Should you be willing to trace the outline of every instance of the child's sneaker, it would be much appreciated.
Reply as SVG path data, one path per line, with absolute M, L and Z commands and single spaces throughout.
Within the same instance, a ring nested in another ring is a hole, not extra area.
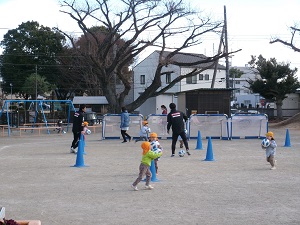
M 153 186 L 149 185 L 144 187 L 146 188 L 144 189 L 148 190 L 152 190 L 153 188 Z
M 188 151 L 190 150 L 186 150 L 187 155 L 191 155 L 192 154 Z
M 138 191 L 138 190 L 137 186 L 135 186 L 131 185 L 131 187 L 134 191 Z
M 270 168 L 272 169 L 270 170 L 275 170 L 277 168 L 274 166 Z
M 174 157 L 175 155 L 176 154 L 172 154 L 171 157 Z

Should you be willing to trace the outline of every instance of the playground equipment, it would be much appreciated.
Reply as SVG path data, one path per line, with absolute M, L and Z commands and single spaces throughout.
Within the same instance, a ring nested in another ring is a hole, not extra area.
M 21 124 L 25 124 L 29 122 L 32 127 L 33 127 L 37 124 L 39 116 L 42 122 L 47 129 L 49 135 L 49 131 L 48 127 L 49 123 L 47 119 L 45 114 L 45 110 L 50 109 L 51 105 L 60 104 L 64 103 L 64 104 L 68 105 L 67 114 L 67 132 L 69 127 L 70 121 L 70 114 L 71 110 L 76 111 L 71 100 L 6 100 L 2 109 L 0 112 L 0 118 L 2 118 L 2 114 L 6 114 L 6 118 L 5 116 L 8 132 L 8 136 L 12 135 L 11 134 L 11 129 L 13 126 L 13 121 L 16 117 L 18 122 L 14 124 L 16 128 Z M 22 108 L 25 114 L 25 119 L 23 117 L 20 122 L 19 112 Z M 15 107 L 17 112 L 17 116 L 13 112 L 13 107 Z M 27 114 L 29 114 L 29 121 L 26 122 Z M 17 106 L 14 105 L 17 104 Z

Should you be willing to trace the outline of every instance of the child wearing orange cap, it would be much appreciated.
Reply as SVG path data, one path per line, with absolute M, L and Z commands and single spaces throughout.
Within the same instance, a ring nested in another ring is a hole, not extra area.
M 274 157 L 275 157 L 277 144 L 276 143 L 275 141 L 273 132 L 270 132 L 266 133 L 266 139 L 267 139 L 270 141 L 270 145 L 266 146 L 268 147 L 263 147 L 262 145 L 262 148 L 266 150 L 266 158 L 267 162 L 269 162 L 271 166 L 271 170 L 277 169 L 276 168 L 276 161 Z
M 161 152 L 163 149 L 158 140 L 158 137 L 157 133 L 153 132 L 149 134 L 151 135 L 150 136 L 149 139 L 151 147 L 151 151 L 157 152 Z M 154 160 L 156 172 L 157 175 L 158 173 L 158 161 L 160 157 L 159 157 L 155 159 Z
M 140 135 L 139 139 L 136 139 L 135 142 L 136 144 L 136 142 L 144 140 L 144 141 L 148 141 L 148 135 L 151 131 L 152 130 L 148 127 L 148 123 L 147 121 L 143 121 L 143 125 L 139 133 L 139 137 Z
M 88 122 L 84 121 L 86 122 L 83 122 L 83 126 L 84 136 L 84 141 L 85 139 L 85 135 L 87 135 L 91 134 L 91 132 L 88 128 Z
M 142 150 L 143 148 L 143 154 L 141 162 L 139 168 L 139 173 L 138 177 L 133 183 L 131 186 L 133 189 L 133 190 L 138 191 L 137 185 L 142 179 L 145 174 L 146 176 L 146 184 L 145 189 L 150 190 L 154 188 L 150 185 L 151 176 L 152 176 L 150 169 L 151 161 L 161 156 L 162 154 L 162 152 L 159 153 L 151 151 L 150 148 L 151 150 L 150 142 L 144 142 L 141 145 Z

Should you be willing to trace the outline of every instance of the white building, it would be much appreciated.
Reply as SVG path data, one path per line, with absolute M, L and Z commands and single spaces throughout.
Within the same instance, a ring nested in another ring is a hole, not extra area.
M 259 108 L 267 107 L 267 104 L 271 109 L 276 109 L 276 104 L 273 101 L 272 103 L 268 102 L 262 97 L 257 93 L 253 93 L 248 89 L 249 85 L 247 80 L 251 79 L 252 80 L 261 79 L 260 73 L 252 68 L 245 66 L 247 67 L 232 67 L 239 70 L 243 72 L 240 78 L 230 78 L 230 87 L 237 89 L 233 93 L 234 99 L 234 103 L 238 104 L 239 107 L 244 106 L 248 108 L 259 106 Z M 300 106 L 300 100 L 299 93 L 297 92 L 288 94 L 286 99 L 284 99 L 282 107 L 283 111 L 283 117 L 290 117 L 299 112 Z M 274 112 L 274 116 L 278 115 L 277 114 L 276 110 Z
M 251 106 L 254 107 L 258 104 L 259 105 L 262 98 L 259 94 L 253 93 L 249 90 L 249 85 L 247 81 L 248 80 L 254 80 L 259 79 L 261 78 L 258 72 L 259 71 L 257 71 L 250 67 L 246 66 L 247 67 L 232 67 L 243 72 L 243 76 L 242 74 L 240 78 L 230 78 L 229 82 L 231 87 L 235 89 L 233 92 L 233 99 L 234 103 L 239 105 L 240 106 L 244 105 L 251 108 Z
M 177 97 L 176 93 L 203 88 L 211 88 L 214 71 L 213 65 L 211 68 L 206 70 L 200 74 L 182 80 L 176 84 L 162 95 L 152 98 L 150 98 L 141 106 L 137 110 L 140 114 L 147 115 L 155 113 L 156 114 L 161 114 L 161 105 L 165 105 L 168 107 L 169 103 L 173 102 L 177 104 Z M 155 51 L 133 68 L 134 78 L 134 100 L 136 100 L 143 91 L 152 83 L 159 60 L 159 51 Z M 161 88 L 163 88 L 169 83 L 177 77 L 188 73 L 195 68 L 202 68 L 207 67 L 211 64 L 204 63 L 193 67 L 180 67 L 176 65 L 170 64 L 162 69 L 162 72 L 173 71 L 161 77 L 162 84 Z M 226 88 L 226 74 L 225 67 L 219 64 L 218 65 L 215 79 L 214 88 Z M 185 53 L 177 53 L 172 59 L 178 62 L 183 62 L 191 63 L 199 60 L 199 57 L 206 58 L 205 55 Z M 168 52 L 164 53 L 168 55 Z

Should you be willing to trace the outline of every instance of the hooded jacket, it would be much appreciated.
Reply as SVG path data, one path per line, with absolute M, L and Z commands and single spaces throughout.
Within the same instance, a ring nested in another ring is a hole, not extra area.
M 150 150 L 151 146 L 150 147 L 150 142 L 143 142 L 141 146 L 143 150 L 143 154 L 141 162 L 143 164 L 149 166 L 151 165 L 151 162 L 152 160 L 157 158 L 161 156 L 162 154 L 162 152 L 156 153 L 158 152 L 154 152 Z
M 129 114 L 127 110 L 126 110 L 122 112 L 121 115 L 121 121 L 120 128 L 125 128 L 129 127 L 129 125 L 130 119 Z

